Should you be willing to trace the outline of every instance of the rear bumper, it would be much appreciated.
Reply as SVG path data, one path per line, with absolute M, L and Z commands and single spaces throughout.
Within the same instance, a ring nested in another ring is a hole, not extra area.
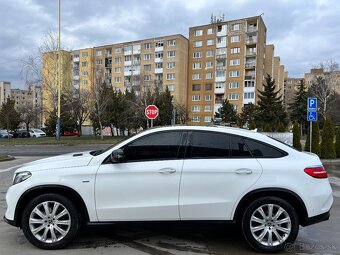
M 318 215 L 308 218 L 307 217 L 305 221 L 302 225 L 301 223 L 302 226 L 306 226 L 318 223 L 320 222 L 329 220 L 330 216 L 330 211 L 327 212 L 319 215 Z
M 6 215 L 5 217 L 4 215 L 3 220 L 10 225 L 15 226 L 17 226 L 15 221 L 14 220 L 10 220 L 6 218 Z

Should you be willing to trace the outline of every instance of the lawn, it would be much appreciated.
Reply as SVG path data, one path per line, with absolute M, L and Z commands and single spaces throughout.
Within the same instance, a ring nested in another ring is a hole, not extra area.
M 68 145 L 91 144 L 114 144 L 118 142 L 127 138 L 128 137 L 106 137 L 102 140 L 101 141 L 100 136 L 84 136 L 78 137 L 74 136 L 76 137 L 61 137 L 60 141 L 56 140 L 56 138 L 54 137 L 32 138 L 17 138 L 5 139 L 7 138 L 0 139 L 0 145 L 52 145 L 59 144 Z
M 0 163 L 2 161 L 9 160 L 13 159 L 13 157 L 6 155 L 0 154 Z

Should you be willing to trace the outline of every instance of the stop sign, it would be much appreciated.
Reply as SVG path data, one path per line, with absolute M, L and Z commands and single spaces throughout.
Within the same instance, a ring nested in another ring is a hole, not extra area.
M 154 105 L 148 105 L 145 110 L 145 114 L 148 119 L 153 119 L 157 118 L 157 117 L 159 113 L 159 112 L 158 108 Z

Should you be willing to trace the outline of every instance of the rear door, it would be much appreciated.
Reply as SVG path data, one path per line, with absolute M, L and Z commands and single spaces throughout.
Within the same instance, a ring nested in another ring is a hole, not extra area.
M 242 137 L 220 132 L 196 131 L 191 131 L 189 137 L 186 156 L 184 161 L 180 189 L 180 195 L 179 199 L 180 215 L 182 220 L 230 220 L 233 207 L 237 199 L 258 180 L 262 172 L 261 166 L 256 159 L 252 158 L 251 154 L 244 142 Z

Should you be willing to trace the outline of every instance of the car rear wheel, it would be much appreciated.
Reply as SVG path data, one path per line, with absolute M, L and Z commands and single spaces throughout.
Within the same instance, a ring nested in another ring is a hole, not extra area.
M 79 228 L 79 218 L 77 210 L 70 200 L 65 197 L 58 194 L 46 194 L 37 197 L 30 201 L 24 210 L 22 217 L 22 226 L 23 232 L 28 241 L 39 248 L 46 249 L 58 249 L 64 247 L 73 240 L 77 233 Z
M 258 251 L 265 252 L 278 252 L 283 250 L 288 245 L 292 244 L 295 240 L 297 236 L 299 228 L 298 217 L 293 207 L 283 199 L 272 197 L 265 197 L 256 200 L 249 205 L 245 211 L 242 220 L 242 228 L 245 239 L 252 248 Z

